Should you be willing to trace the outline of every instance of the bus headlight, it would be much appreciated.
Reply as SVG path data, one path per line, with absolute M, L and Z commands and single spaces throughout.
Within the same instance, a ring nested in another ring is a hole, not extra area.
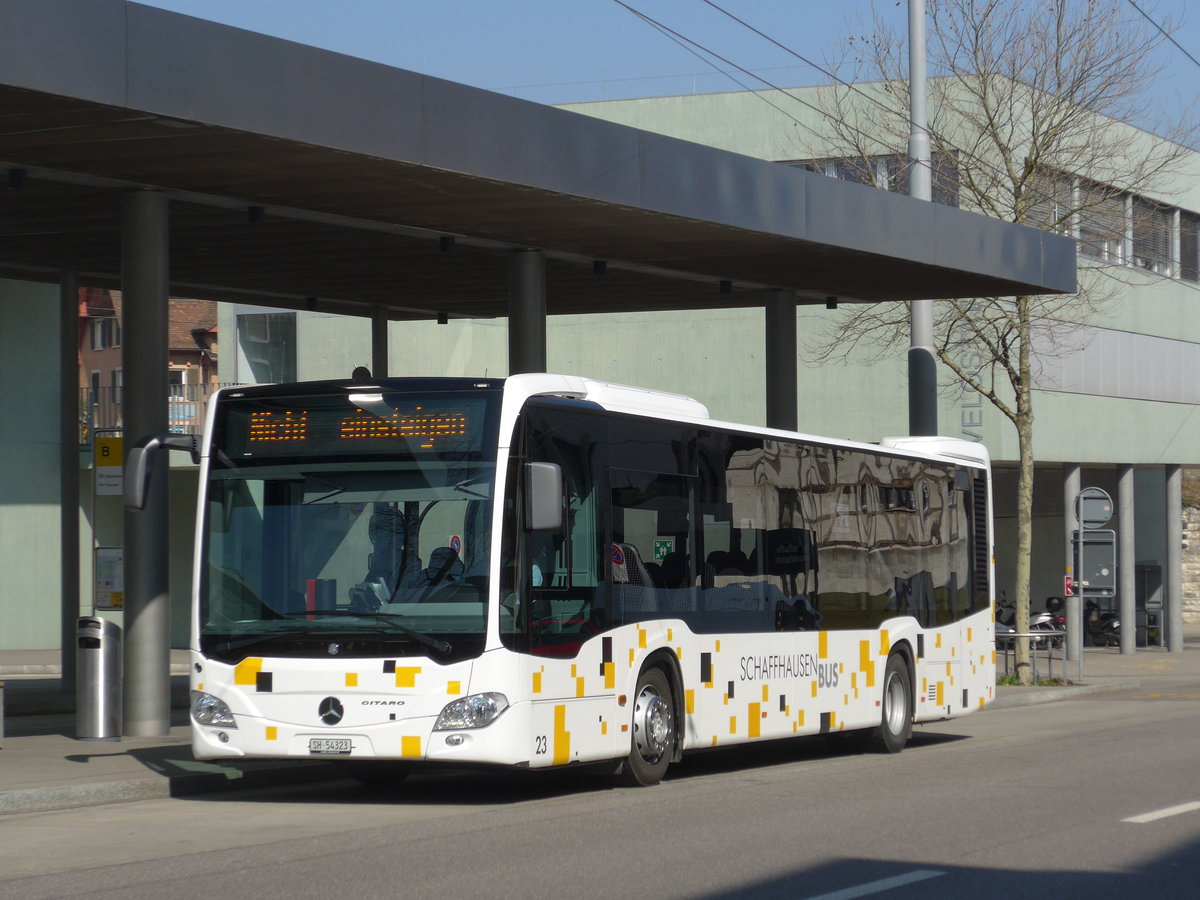
M 455 700 L 446 705 L 439 715 L 433 730 L 438 731 L 483 728 L 495 721 L 509 706 L 507 699 L 503 694 L 491 692 L 466 696 Z
M 191 691 L 191 715 L 198 724 L 231 728 L 237 728 L 232 712 L 224 701 L 213 695 L 199 691 Z

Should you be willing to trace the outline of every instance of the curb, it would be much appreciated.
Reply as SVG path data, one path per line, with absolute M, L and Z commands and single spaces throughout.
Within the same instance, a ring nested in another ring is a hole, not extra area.
M 1086 695 L 1105 693 L 1138 688 L 1142 685 L 1137 679 L 1123 679 L 1094 684 L 1079 684 L 1055 688 L 1035 689 L 1013 689 L 1019 691 L 1029 690 L 1028 693 L 1006 693 L 989 704 L 985 709 L 995 709 L 1012 708 L 1067 700 Z
M 299 782 L 308 783 L 336 780 L 346 777 L 335 764 L 294 763 L 248 770 L 233 768 L 223 773 L 200 773 L 166 777 L 156 776 L 137 777 L 118 781 L 22 789 L 0 792 L 0 817 L 12 814 L 43 812 L 109 804 L 281 786 Z

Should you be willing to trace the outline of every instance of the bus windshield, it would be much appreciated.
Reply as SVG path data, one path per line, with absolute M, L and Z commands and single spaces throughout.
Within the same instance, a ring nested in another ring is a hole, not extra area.
M 441 660 L 469 658 L 482 651 L 487 617 L 489 534 L 495 477 L 494 407 L 500 395 L 443 392 L 435 396 L 343 392 L 318 396 L 283 397 L 248 389 L 217 408 L 206 496 L 205 561 L 200 590 L 200 645 L 205 655 L 231 663 L 247 656 L 432 656 Z

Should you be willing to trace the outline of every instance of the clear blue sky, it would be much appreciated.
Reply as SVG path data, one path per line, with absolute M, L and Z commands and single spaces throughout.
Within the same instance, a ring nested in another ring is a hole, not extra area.
M 154 6 L 542 102 L 550 102 L 740 89 L 737 85 L 611 0 L 255 0 L 138 0 Z M 699 0 L 625 0 L 628 4 L 747 69 L 759 72 L 776 85 L 819 84 L 825 77 Z M 719 0 L 720 5 L 796 52 L 819 62 L 855 21 L 870 14 L 871 0 Z M 1168 16 L 1190 18 L 1174 38 L 1200 60 L 1200 0 L 1137 0 L 1138 5 L 1161 21 Z M 1162 51 L 1169 68 L 1161 96 L 1195 98 L 1200 91 L 1200 68 L 1169 44 Z M 906 0 L 876 0 L 875 8 L 901 26 L 908 16 Z M 739 74 L 746 86 L 763 87 Z

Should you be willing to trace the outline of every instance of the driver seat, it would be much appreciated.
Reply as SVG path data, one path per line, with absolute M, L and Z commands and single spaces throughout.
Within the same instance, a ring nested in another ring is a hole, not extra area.
M 464 565 L 456 551 L 449 547 L 439 547 L 432 551 L 429 558 L 429 566 L 422 571 L 425 586 L 431 586 L 456 583 L 463 581 Z

